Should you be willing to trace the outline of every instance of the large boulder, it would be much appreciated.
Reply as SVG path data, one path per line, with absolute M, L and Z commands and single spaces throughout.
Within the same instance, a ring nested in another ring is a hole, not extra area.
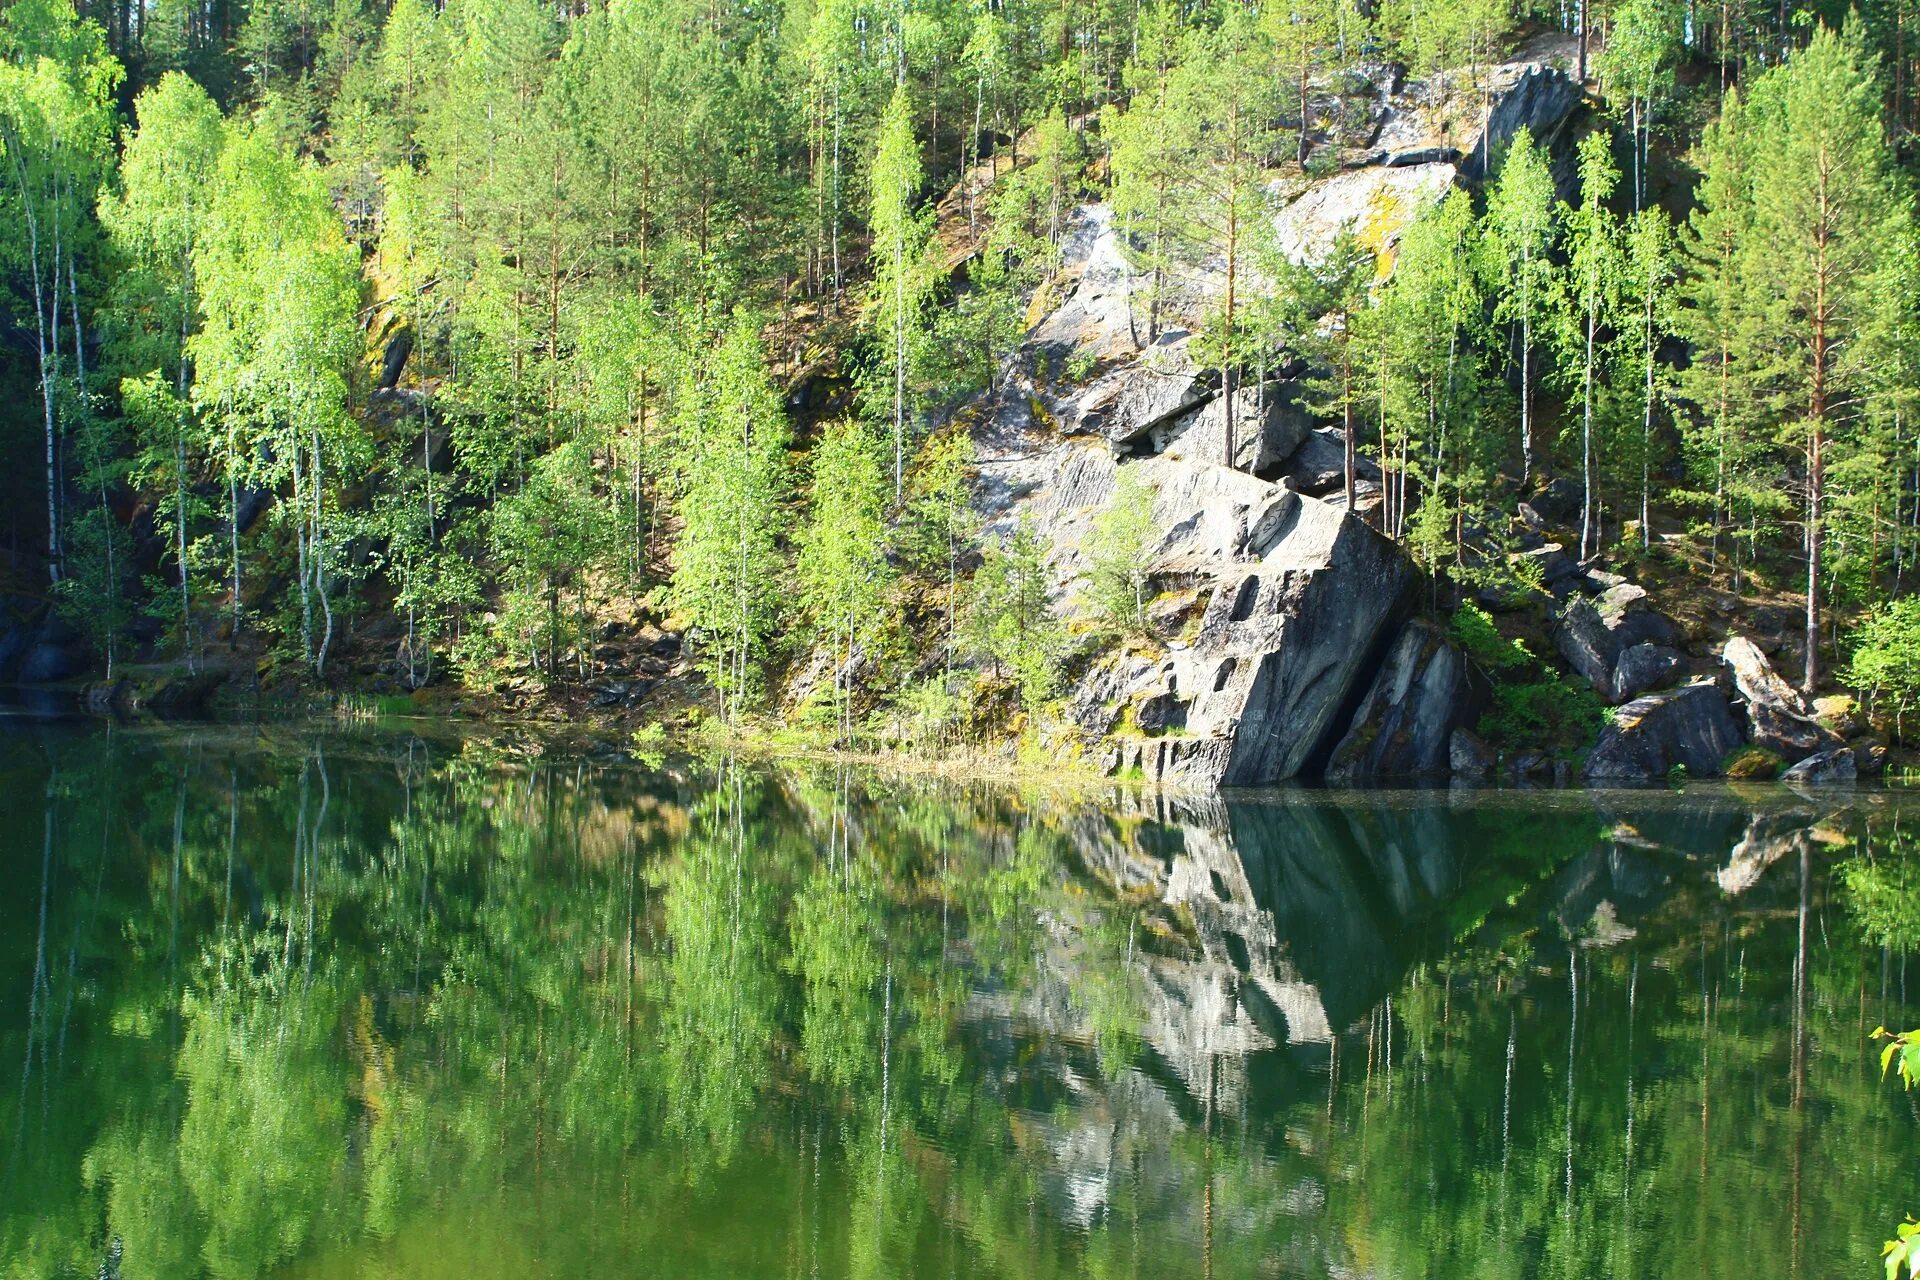
M 1578 596 L 1565 605 L 1553 636 L 1562 656 L 1608 703 L 1620 703 L 1640 690 L 1622 691 L 1617 675 L 1622 654 L 1640 644 L 1673 649 L 1680 636 L 1674 624 L 1648 604 L 1645 590 L 1635 585 L 1623 583 L 1608 588 L 1595 597 Z M 1642 669 L 1637 664 L 1630 673 L 1638 677 Z
M 1272 381 L 1264 385 L 1238 387 L 1232 399 L 1235 407 L 1235 468 L 1269 478 L 1301 447 L 1312 431 L 1312 420 L 1300 402 L 1298 384 Z M 1200 463 L 1224 463 L 1226 450 L 1226 396 L 1218 394 L 1197 410 L 1163 424 L 1151 433 L 1155 452 Z
M 1592 782 L 1644 782 L 1665 778 L 1679 765 L 1692 777 L 1717 777 L 1727 756 L 1744 742 L 1740 727 L 1724 696 L 1712 683 L 1697 683 L 1637 698 L 1618 709 L 1588 757 L 1583 774 Z
M 1337 428 L 1312 430 L 1286 460 L 1280 470 L 1280 479 L 1289 489 L 1313 497 L 1324 497 L 1344 490 L 1345 454 L 1343 432 Z M 1356 458 L 1356 480 L 1377 485 L 1382 477 L 1377 464 L 1363 455 Z
M 1245 513 L 1245 561 L 1221 568 L 1194 642 L 1182 655 L 1181 687 L 1192 691 L 1186 729 L 1168 773 L 1171 780 L 1202 787 L 1260 785 L 1291 779 L 1323 759 L 1333 735 L 1345 728 L 1340 714 L 1405 612 L 1414 586 L 1414 568 L 1390 541 L 1334 507 L 1270 485 L 1266 503 Z
M 1127 448 L 1146 440 L 1154 430 L 1203 406 L 1216 395 L 1212 371 L 1200 369 L 1188 355 L 1186 337 L 1172 334 L 1146 351 L 1138 359 L 1098 379 L 1060 409 L 1060 426 L 1067 434 L 1100 434 L 1115 448 Z
M 1856 781 L 1859 771 L 1855 753 L 1847 747 L 1839 746 L 1807 757 L 1781 773 L 1780 780 L 1787 783 L 1816 786 L 1851 784 Z
M 1350 728 L 1333 751 L 1326 772 L 1327 781 L 1345 784 L 1386 777 L 1440 776 L 1450 772 L 1450 745 L 1456 730 L 1468 729 L 1485 705 L 1487 690 L 1463 654 L 1442 628 L 1428 621 L 1416 619 L 1402 628 L 1353 717 Z
M 1686 668 L 1686 659 L 1678 650 L 1666 645 L 1644 642 L 1629 646 L 1621 652 L 1616 662 L 1612 679 L 1612 695 L 1617 700 L 1629 700 L 1667 683 Z
M 1735 690 L 1746 714 L 1753 744 L 1775 753 L 1785 762 L 1797 762 L 1841 746 L 1842 739 L 1809 715 L 1799 694 L 1773 670 L 1766 656 L 1752 639 L 1738 635 L 1728 638 L 1721 655 L 1732 674 Z

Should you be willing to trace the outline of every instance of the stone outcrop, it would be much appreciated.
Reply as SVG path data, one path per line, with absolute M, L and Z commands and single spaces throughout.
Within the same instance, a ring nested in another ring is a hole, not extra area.
M 1728 639 L 1722 650 L 1722 658 L 1731 673 L 1736 692 L 1747 717 L 1752 744 L 1772 752 L 1790 764 L 1841 746 L 1841 737 L 1820 724 L 1808 713 L 1799 693 L 1775 673 L 1764 653 L 1750 638 L 1736 635 Z
M 1717 777 L 1727 756 L 1744 742 L 1744 735 L 1724 696 L 1711 683 L 1697 683 L 1635 699 L 1618 709 L 1588 757 L 1583 775 L 1592 782 L 1644 782 L 1665 778 L 1679 765 L 1692 777 Z
M 1563 128 L 1584 102 L 1584 90 L 1565 70 L 1541 61 L 1522 61 L 1495 68 L 1489 78 L 1489 107 L 1480 134 L 1464 152 L 1460 166 L 1462 176 L 1473 182 L 1483 179 L 1521 128 L 1526 128 L 1538 144 L 1551 148 L 1556 145 Z
M 1685 656 L 1671 646 L 1644 642 L 1624 648 L 1616 661 L 1612 678 L 1612 696 L 1617 700 L 1629 700 L 1663 685 L 1684 671 L 1686 664 Z
M 1207 404 L 1216 394 L 1212 372 L 1198 368 L 1188 353 L 1186 334 L 1166 336 L 1129 363 L 1097 380 L 1062 406 L 1059 416 L 1061 429 L 1068 434 L 1099 434 L 1117 449 L 1132 446 L 1160 427 Z
M 1325 504 L 1269 485 L 1267 502 L 1246 512 L 1245 559 L 1223 567 L 1191 648 L 1176 656 L 1192 699 L 1168 778 L 1192 785 L 1256 786 L 1297 777 L 1324 754 L 1350 696 L 1370 674 L 1385 637 L 1402 618 L 1414 583 L 1414 570 L 1394 546 L 1370 528 Z
M 1485 705 L 1487 689 L 1463 654 L 1438 625 L 1417 619 L 1401 629 L 1340 742 L 1336 745 L 1326 771 L 1327 781 L 1345 784 L 1379 779 L 1444 776 L 1452 771 L 1451 747 L 1457 732 L 1467 731 Z
M 1298 384 L 1271 381 L 1263 385 L 1237 388 L 1233 397 L 1235 408 L 1235 468 L 1272 479 L 1312 434 L 1313 421 L 1301 403 Z M 1198 409 L 1164 423 L 1153 431 L 1150 443 L 1154 452 L 1199 463 L 1224 463 L 1226 450 L 1226 396 L 1217 394 Z
M 1621 675 L 1629 676 L 1626 685 L 1654 674 L 1659 654 L 1637 654 L 1624 673 L 1619 669 L 1623 655 L 1636 646 L 1647 645 L 1674 651 L 1680 635 L 1672 622 L 1649 605 L 1645 590 L 1624 582 L 1607 588 L 1594 597 L 1576 596 L 1567 603 L 1554 630 L 1554 640 L 1566 662 L 1609 703 L 1623 702 L 1648 686 L 1623 691 Z
M 1027 338 L 1036 350 L 1059 359 L 1081 351 L 1103 361 L 1129 357 L 1145 343 L 1145 326 L 1132 315 L 1136 275 L 1125 259 L 1109 206 L 1093 205 L 1077 209 L 1068 222 L 1062 250 L 1062 274 L 1067 280 L 1064 300 L 1035 326 Z
M 1343 491 L 1345 474 L 1343 434 L 1338 428 L 1312 430 L 1286 461 L 1280 472 L 1280 480 L 1289 488 L 1312 497 L 1325 497 Z M 1381 479 L 1380 467 L 1371 459 L 1361 456 L 1356 459 L 1356 478 L 1360 482 L 1377 486 Z

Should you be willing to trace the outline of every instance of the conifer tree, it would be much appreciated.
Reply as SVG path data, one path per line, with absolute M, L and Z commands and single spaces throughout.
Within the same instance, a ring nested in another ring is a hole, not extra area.
M 717 694 L 722 717 L 736 721 L 757 687 L 769 640 L 779 616 L 782 600 L 777 532 L 786 484 L 786 449 L 790 433 L 752 324 L 740 317 L 730 325 L 711 360 L 693 369 L 677 409 L 677 432 L 685 462 L 676 508 L 682 524 L 672 583 L 674 601 L 688 615 L 698 646 L 699 662 Z
M 1818 685 L 1828 467 L 1850 447 L 1871 372 L 1888 355 L 1896 295 L 1887 287 L 1889 255 L 1911 213 L 1911 200 L 1884 135 L 1875 57 L 1865 47 L 1857 24 L 1843 35 L 1822 27 L 1799 54 L 1756 80 L 1749 101 L 1753 151 L 1748 196 L 1754 208 L 1742 255 L 1750 305 L 1761 322 L 1747 331 L 1757 345 L 1755 364 L 1766 402 L 1804 462 L 1802 493 L 1807 595 L 1803 689 L 1810 694 Z
M 830 424 L 813 453 L 809 520 L 801 534 L 796 566 L 805 606 L 833 653 L 833 693 L 843 736 L 852 733 L 850 679 L 859 653 L 878 633 L 892 573 L 887 556 L 887 488 L 876 439 L 857 419 Z

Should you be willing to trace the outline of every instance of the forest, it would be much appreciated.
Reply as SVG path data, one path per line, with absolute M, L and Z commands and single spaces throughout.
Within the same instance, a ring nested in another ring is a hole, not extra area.
M 14 0 L 0 12 L 0 235 L 7 328 L 0 430 L 12 600 L 50 599 L 97 664 L 245 665 L 269 686 L 566 696 L 601 677 L 617 630 L 685 648 L 709 712 L 732 721 L 781 704 L 786 676 L 827 655 L 804 713 L 928 738 L 979 727 L 997 704 L 1041 716 L 1077 650 L 1153 639 L 1144 500 L 1129 484 L 1089 545 L 1082 618 L 1068 625 L 1028 530 L 989 531 L 974 509 L 982 405 L 1006 388 L 1085 383 L 1100 371 L 1090 351 L 1050 362 L 1026 338 L 1057 296 L 1076 217 L 1105 206 L 1139 289 L 1126 303 L 1146 345 L 1179 322 L 1223 392 L 1228 467 L 1238 463 L 1235 391 L 1290 369 L 1315 420 L 1345 437 L 1341 503 L 1406 550 L 1444 608 L 1532 586 L 1512 530 L 1555 504 L 1578 557 L 1795 610 L 1782 665 L 1807 694 L 1848 686 L 1899 736 L 1920 700 L 1920 450 L 1916 227 L 1910 161 L 1919 50 L 1905 0 L 1855 7 L 1676 0 L 837 0 Z M 1313 254 L 1292 253 L 1273 230 L 1278 199 L 1342 171 L 1355 98 L 1410 78 L 1473 115 L 1494 66 L 1542 35 L 1558 38 L 1589 114 L 1577 144 L 1518 133 L 1418 208 L 1368 211 Z

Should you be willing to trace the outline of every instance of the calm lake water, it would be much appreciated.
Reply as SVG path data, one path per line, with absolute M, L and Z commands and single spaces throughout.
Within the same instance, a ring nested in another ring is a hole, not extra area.
M 1920 1025 L 1920 963 L 1909 996 L 1907 953 L 1920 936 L 1920 801 L 1873 791 L 1807 799 L 1779 789 L 1627 793 L 1280 793 L 1223 801 L 1058 795 L 706 762 L 661 763 L 398 728 L 112 728 L 15 722 L 0 736 L 0 1277 L 252 1277 L 1244 1277 L 1869 1277 L 1892 1224 L 1920 1206 L 1916 1103 L 1877 1073 L 1876 1024 Z

